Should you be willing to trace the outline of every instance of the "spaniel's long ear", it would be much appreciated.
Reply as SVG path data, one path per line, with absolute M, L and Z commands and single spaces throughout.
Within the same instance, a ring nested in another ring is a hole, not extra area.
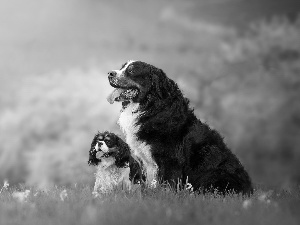
M 91 146 L 89 152 L 89 157 L 88 164 L 91 165 L 98 165 L 98 163 L 102 160 L 97 159 L 96 156 L 96 152 L 95 147 L 98 141 L 98 139 L 101 134 L 99 131 L 98 132 L 94 137 L 92 141 Z

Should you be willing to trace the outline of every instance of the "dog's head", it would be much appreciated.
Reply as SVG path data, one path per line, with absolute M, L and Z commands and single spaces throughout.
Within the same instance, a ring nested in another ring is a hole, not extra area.
M 163 100 L 168 98 L 173 95 L 180 93 L 178 87 L 173 80 L 169 79 L 163 71 L 151 65 L 144 62 L 138 61 L 129 61 L 122 65 L 121 69 L 108 72 L 108 77 L 110 85 L 116 89 L 109 95 L 107 99 L 111 104 L 118 101 L 123 103 L 123 107 L 132 102 L 136 102 L 141 103 L 148 102 L 152 100 Z
M 89 157 L 88 164 L 91 165 L 101 165 L 104 167 L 108 167 L 111 165 L 116 164 L 116 166 L 120 167 L 124 167 L 129 160 L 129 156 L 130 152 L 129 148 L 126 143 L 125 143 L 116 135 L 112 133 L 106 131 L 102 133 L 98 132 L 95 136 L 91 144 L 91 147 L 89 151 Z

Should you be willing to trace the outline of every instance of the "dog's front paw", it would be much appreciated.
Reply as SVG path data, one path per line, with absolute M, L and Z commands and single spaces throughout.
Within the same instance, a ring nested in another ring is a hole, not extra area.
M 93 191 L 92 194 L 94 198 L 97 198 L 99 195 L 100 194 L 96 191 Z
M 153 179 L 150 184 L 150 188 L 156 188 L 157 186 L 157 180 L 155 179 Z

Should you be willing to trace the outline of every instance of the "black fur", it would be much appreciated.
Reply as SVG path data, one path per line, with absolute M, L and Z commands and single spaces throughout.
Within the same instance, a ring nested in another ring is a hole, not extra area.
M 100 141 L 105 141 L 106 145 L 111 149 L 113 149 L 107 155 L 107 157 L 114 157 L 115 159 L 115 164 L 118 168 L 122 168 L 128 166 L 129 164 L 130 170 L 129 179 L 135 183 L 142 182 L 144 178 L 143 179 L 142 171 L 139 165 L 139 164 L 131 155 L 129 146 L 119 137 L 113 133 L 111 133 L 106 131 L 102 133 L 99 132 L 95 135 L 91 144 L 91 147 L 89 151 L 89 157 L 88 164 L 91 165 L 97 166 L 101 161 L 101 159 L 96 158 L 96 153 L 95 148 L 96 144 Z
M 122 79 L 127 79 L 139 89 L 139 94 L 131 101 L 140 103 L 140 109 L 141 115 L 138 120 L 136 125 L 140 126 L 137 136 L 139 140 L 144 142 L 151 146 L 151 152 L 153 157 L 159 168 L 158 175 L 161 180 L 171 183 L 175 183 L 179 180 L 185 182 L 186 180 L 193 185 L 194 190 L 213 191 L 217 190 L 223 194 L 234 191 L 235 193 L 252 194 L 252 186 L 251 181 L 246 171 L 237 158 L 229 149 L 218 132 L 196 118 L 193 111 L 189 106 L 189 100 L 185 98 L 175 82 L 167 77 L 162 70 L 143 62 L 138 61 L 131 63 L 131 71 L 129 75 L 126 70 Z M 110 82 L 114 78 L 110 77 Z M 118 83 L 122 84 L 122 80 Z

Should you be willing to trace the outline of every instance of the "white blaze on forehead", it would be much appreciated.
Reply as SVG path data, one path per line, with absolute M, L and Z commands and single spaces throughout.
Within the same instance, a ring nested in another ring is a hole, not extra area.
M 104 152 L 107 153 L 105 152 L 109 152 L 109 148 L 108 147 L 104 141 L 100 141 L 96 144 L 98 145 L 98 149 L 99 149 Z M 102 143 L 103 144 L 98 144 L 98 143 Z
M 130 60 L 126 62 L 125 66 L 124 66 L 119 70 L 112 70 L 117 73 L 117 76 L 121 76 L 126 69 L 127 69 L 129 65 L 136 61 L 137 60 Z

